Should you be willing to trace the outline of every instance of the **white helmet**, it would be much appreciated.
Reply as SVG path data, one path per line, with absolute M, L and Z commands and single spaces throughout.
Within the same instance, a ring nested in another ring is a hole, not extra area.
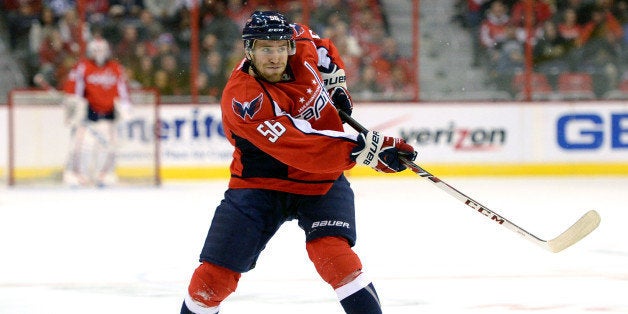
M 109 59 L 111 55 L 111 51 L 109 45 L 107 41 L 99 38 L 100 39 L 95 39 L 89 42 L 87 46 L 87 57 L 95 61 L 98 66 L 102 66 Z

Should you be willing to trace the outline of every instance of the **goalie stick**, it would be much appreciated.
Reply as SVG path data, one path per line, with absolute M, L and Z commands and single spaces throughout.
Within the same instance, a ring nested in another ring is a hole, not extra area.
M 518 234 L 528 240 L 551 252 L 557 253 L 573 245 L 597 228 L 601 220 L 600 216 L 595 210 L 591 210 L 586 213 L 577 221 L 565 231 L 556 237 L 550 240 L 544 240 L 527 231 L 473 199 L 463 193 L 440 179 L 413 162 L 401 157 L 399 158 L 408 168 L 421 177 L 426 179 L 441 189 L 471 208 L 493 221 Z M 339 111 L 341 118 L 354 129 L 359 132 L 368 132 L 368 130 L 354 119 L 343 111 Z

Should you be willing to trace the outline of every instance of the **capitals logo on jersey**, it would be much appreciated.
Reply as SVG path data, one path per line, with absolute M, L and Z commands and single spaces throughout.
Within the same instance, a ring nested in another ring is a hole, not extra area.
M 247 115 L 252 119 L 255 114 L 261 109 L 263 98 L 263 94 L 260 93 L 257 97 L 250 101 L 238 102 L 234 97 L 232 100 L 232 108 L 235 113 L 244 120 Z

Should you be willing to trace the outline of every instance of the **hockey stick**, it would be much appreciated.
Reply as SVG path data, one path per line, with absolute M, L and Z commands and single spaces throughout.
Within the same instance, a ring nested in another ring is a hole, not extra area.
M 573 245 L 597 228 L 601 220 L 600 216 L 595 210 L 591 210 L 586 213 L 570 227 L 558 236 L 550 240 L 543 240 L 522 228 L 461 192 L 438 178 L 410 160 L 400 157 L 401 160 L 408 168 L 421 177 L 427 179 L 441 189 L 471 208 L 493 221 L 518 234 L 524 238 L 554 253 L 559 252 Z M 368 130 L 354 119 L 343 111 L 339 111 L 341 118 L 354 129 L 359 132 L 368 132 Z

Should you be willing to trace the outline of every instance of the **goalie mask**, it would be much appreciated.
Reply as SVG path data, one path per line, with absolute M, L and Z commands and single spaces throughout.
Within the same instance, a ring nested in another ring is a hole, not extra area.
M 289 49 L 289 55 L 294 55 L 296 52 L 296 45 L 293 36 L 293 29 L 285 17 L 280 13 L 273 11 L 255 11 L 247 21 L 243 29 L 242 36 L 244 43 L 245 52 L 247 59 L 251 60 L 251 55 L 256 39 L 267 40 L 284 40 L 288 41 Z
M 106 40 L 102 39 L 94 39 L 88 43 L 87 48 L 87 57 L 95 62 L 99 66 L 104 65 L 109 59 L 111 55 L 111 51 L 109 45 Z

